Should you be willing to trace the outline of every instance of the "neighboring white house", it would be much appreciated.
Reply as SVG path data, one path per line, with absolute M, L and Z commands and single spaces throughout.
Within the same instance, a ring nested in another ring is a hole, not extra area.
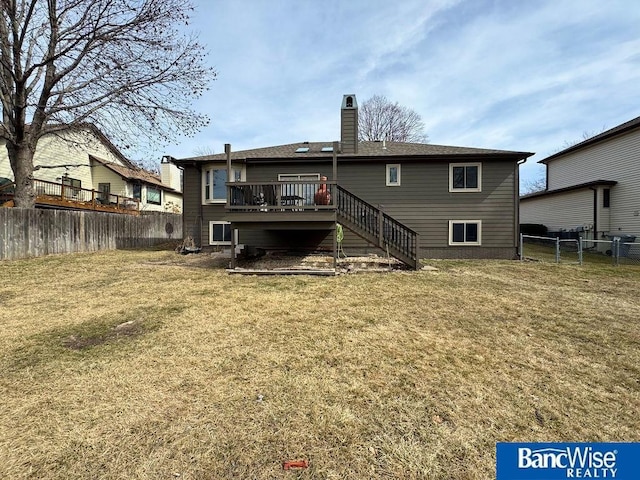
M 520 197 L 520 223 L 543 224 L 551 231 L 574 231 L 589 239 L 606 239 L 610 236 L 628 234 L 640 237 L 640 117 L 638 117 L 539 161 L 547 167 L 547 190 Z
M 140 200 L 140 211 L 170 211 L 176 213 L 182 213 L 182 195 L 178 168 L 171 164 L 162 164 L 162 177 L 134 165 L 95 127 L 88 125 L 81 130 L 67 131 L 46 135 L 39 140 L 34 157 L 34 179 L 64 184 L 77 188 L 94 190 L 109 194 L 133 198 Z M 0 140 L 0 179 L 4 178 L 13 180 L 13 173 L 10 166 L 4 140 Z

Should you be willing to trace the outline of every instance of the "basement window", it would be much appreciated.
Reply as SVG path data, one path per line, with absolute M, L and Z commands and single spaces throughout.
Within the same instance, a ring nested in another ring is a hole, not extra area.
M 209 221 L 209 245 L 231 245 L 231 240 L 232 230 L 229 222 L 221 221 Z M 236 233 L 236 244 L 237 242 L 237 231 Z
M 481 220 L 449 220 L 449 246 L 464 245 L 481 245 Z

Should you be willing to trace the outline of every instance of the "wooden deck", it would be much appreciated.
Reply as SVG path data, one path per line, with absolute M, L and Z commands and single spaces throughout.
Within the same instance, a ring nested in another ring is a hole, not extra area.
M 109 193 L 75 187 L 60 183 L 38 180 L 34 180 L 34 188 L 36 192 L 36 207 L 76 210 L 87 210 L 122 214 L 139 215 L 139 200 Z M 13 184 L 4 185 L 0 192 L 0 205 L 7 207 L 13 207 Z

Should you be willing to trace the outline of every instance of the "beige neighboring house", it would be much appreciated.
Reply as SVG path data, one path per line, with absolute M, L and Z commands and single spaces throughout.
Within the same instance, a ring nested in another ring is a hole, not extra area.
M 175 213 L 182 213 L 182 199 L 180 171 L 176 166 L 163 160 L 160 176 L 134 165 L 96 128 L 89 125 L 80 130 L 72 130 L 46 135 L 40 139 L 34 157 L 34 184 L 39 200 L 43 193 L 49 196 L 59 195 L 65 199 L 66 205 L 52 204 L 57 207 L 76 208 L 84 208 L 90 203 L 101 205 L 125 205 L 129 208 L 141 211 L 167 211 Z M 13 173 L 10 166 L 4 140 L 0 140 L 0 183 L 13 179 Z M 60 185 L 64 185 L 67 193 L 61 194 Z M 72 203 L 76 199 L 76 206 Z
M 547 167 L 547 189 L 543 191 L 520 197 L 520 222 L 524 224 L 543 224 L 551 231 L 561 231 L 572 232 L 586 239 L 606 240 L 613 236 L 632 235 L 640 238 L 640 116 L 539 161 Z

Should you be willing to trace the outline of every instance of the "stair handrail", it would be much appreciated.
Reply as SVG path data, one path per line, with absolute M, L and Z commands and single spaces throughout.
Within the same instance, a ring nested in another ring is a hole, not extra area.
M 373 205 L 337 184 L 338 198 L 336 204 L 337 209 L 340 214 L 352 222 L 358 227 L 378 240 L 378 246 L 383 247 L 387 245 L 411 260 L 415 269 L 418 264 L 418 233 L 414 230 L 386 213 L 382 208 Z M 345 197 L 354 205 L 348 211 L 344 211 Z M 360 214 L 355 215 L 354 210 Z

